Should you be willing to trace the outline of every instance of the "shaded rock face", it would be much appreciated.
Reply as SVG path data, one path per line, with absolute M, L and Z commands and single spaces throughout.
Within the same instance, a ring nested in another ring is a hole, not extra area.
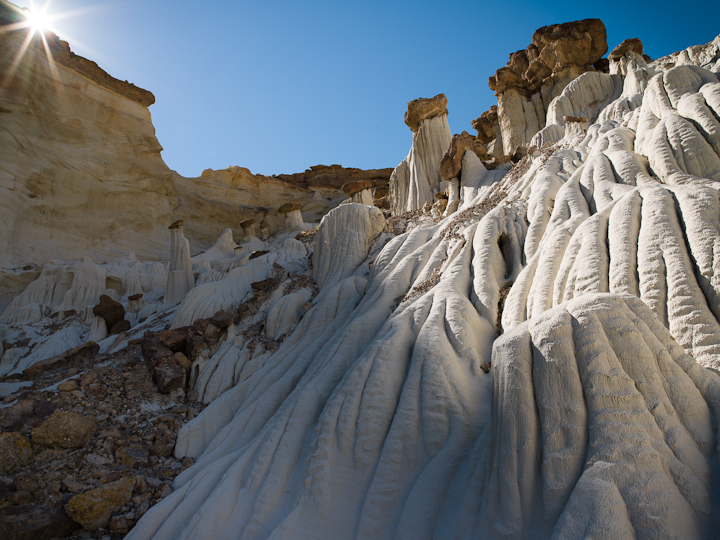
M 98 260 L 131 251 L 144 260 L 167 259 L 168 234 L 160 224 L 184 219 L 186 235 L 193 251 L 207 250 L 223 230 L 230 226 L 237 237 L 242 238 L 241 222 L 251 218 L 267 223 L 269 235 L 280 231 L 283 220 L 275 210 L 285 202 L 301 202 L 307 222 L 319 222 L 322 216 L 345 199 L 339 188 L 352 179 L 369 179 L 387 184 L 391 169 L 365 171 L 336 165 L 315 167 L 303 173 L 278 177 L 255 175 L 243 167 L 204 171 L 199 178 L 186 178 L 170 170 L 160 156 L 162 148 L 155 135 L 148 106 L 155 100 L 151 93 L 111 77 L 93 62 L 74 54 L 66 44 L 50 33 L 46 34 L 56 71 L 52 67 L 39 39 L 27 49 L 16 71 L 13 65 L 23 47 L 26 29 L 0 33 L 0 79 L 11 81 L 3 91 L 2 105 L 3 129 L 0 135 L 0 265 L 21 267 L 27 264 L 77 258 L 90 254 Z M 15 11 L 0 3 L 0 25 L 16 19 Z M 11 284 L 0 272 L 0 280 L 6 287 Z
M 499 69 L 489 80 L 489 85 L 498 97 L 498 123 L 492 131 L 501 133 L 502 151 L 505 155 L 513 155 L 519 147 L 528 147 L 532 137 L 545 126 L 548 109 L 553 98 L 557 97 L 569 83 L 583 73 L 595 70 L 594 64 L 607 52 L 606 29 L 598 18 L 578 21 L 539 28 L 533 35 L 532 44 L 525 49 L 511 54 L 507 66 Z M 490 122 L 494 115 L 490 111 L 479 119 L 478 126 L 482 128 L 482 140 L 486 141 L 491 135 Z

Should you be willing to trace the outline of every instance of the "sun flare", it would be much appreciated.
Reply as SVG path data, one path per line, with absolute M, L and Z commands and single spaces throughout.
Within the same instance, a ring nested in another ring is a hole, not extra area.
M 33 33 L 42 33 L 50 28 L 51 18 L 45 9 L 37 9 L 33 10 L 25 10 L 25 15 L 27 18 L 27 22 Z

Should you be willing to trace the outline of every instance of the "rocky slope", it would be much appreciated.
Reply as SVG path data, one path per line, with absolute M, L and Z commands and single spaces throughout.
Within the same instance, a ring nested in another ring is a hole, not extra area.
M 720 238 L 720 39 L 650 62 L 636 40 L 618 44 L 605 66 L 594 58 L 607 50 L 602 23 L 592 20 L 540 28 L 529 48 L 495 79 L 501 104 L 480 123 L 477 138 L 449 133 L 445 96 L 409 102 L 406 122 L 414 134 L 411 151 L 389 178 L 389 211 L 367 204 L 386 187 L 375 172 L 355 173 L 340 187 L 352 200 L 336 205 L 327 191 L 319 225 L 298 194 L 270 213 L 260 193 L 249 205 L 228 196 L 234 186 L 252 193 L 252 174 L 239 168 L 204 173 L 196 194 L 177 203 L 189 216 L 166 229 L 167 264 L 128 257 L 100 263 L 87 259 L 7 272 L 18 291 L 0 318 L 4 351 L 0 389 L 7 395 L 2 462 L 7 478 L 0 524 L 10 530 L 20 521 L 83 527 L 86 535 L 147 539 L 236 538 L 709 538 L 720 528 L 717 483 L 720 404 L 720 316 L 716 245 Z M 199 221 L 202 207 L 221 213 L 246 205 L 250 219 L 220 233 L 212 246 L 193 256 L 192 235 L 209 237 L 213 223 Z M 74 449 L 53 450 L 45 412 L 53 410 L 85 428 Z M 515 122 L 502 101 L 509 92 L 533 106 L 537 127 Z M 292 179 L 268 179 L 301 190 L 319 189 L 315 181 L 330 169 Z M 37 478 L 41 466 L 63 471 L 41 487 Z M 174 186 L 190 181 L 170 176 Z

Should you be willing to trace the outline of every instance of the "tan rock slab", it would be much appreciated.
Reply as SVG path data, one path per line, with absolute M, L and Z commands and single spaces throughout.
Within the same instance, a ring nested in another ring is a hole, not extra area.
M 32 431 L 32 439 L 34 443 L 49 447 L 70 448 L 76 448 L 81 447 L 88 442 L 97 429 L 97 422 L 93 417 L 85 416 L 70 412 L 60 411 L 56 411 L 41 424 Z
M 66 507 L 67 512 L 73 520 L 81 525 L 87 530 L 94 531 L 109 525 L 112 512 L 120 508 L 130 501 L 136 480 L 131 476 L 117 481 L 108 483 L 82 494 L 78 494 L 71 498 Z

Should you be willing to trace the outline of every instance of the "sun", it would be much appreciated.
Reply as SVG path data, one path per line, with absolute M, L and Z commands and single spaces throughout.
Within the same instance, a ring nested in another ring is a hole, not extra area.
M 33 9 L 35 10 L 24 9 L 29 27 L 33 33 L 43 33 L 50 28 L 50 25 L 52 21 L 50 17 L 45 9 Z

